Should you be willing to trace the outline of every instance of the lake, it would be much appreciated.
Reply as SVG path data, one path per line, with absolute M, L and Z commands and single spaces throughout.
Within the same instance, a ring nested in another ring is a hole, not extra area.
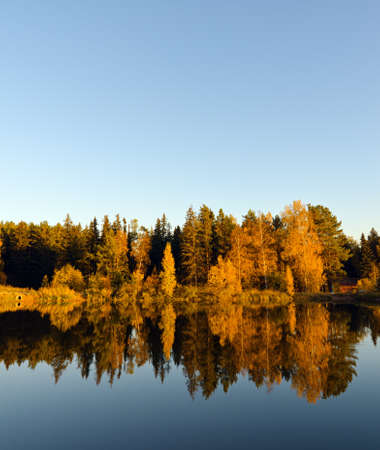
M 11 311 L 0 314 L 0 425 L 1 449 L 246 449 L 380 449 L 378 414 L 380 403 L 380 353 L 376 343 L 380 330 L 380 308 L 373 306 L 307 304 L 265 308 L 225 304 L 202 307 L 195 305 L 128 305 L 104 303 L 85 307 L 59 307 L 41 311 Z

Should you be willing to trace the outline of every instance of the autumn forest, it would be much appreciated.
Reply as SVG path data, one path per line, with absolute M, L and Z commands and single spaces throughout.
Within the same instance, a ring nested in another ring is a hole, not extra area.
M 112 222 L 106 215 L 100 224 L 96 218 L 87 226 L 73 223 L 68 214 L 63 224 L 51 226 L 46 221 L 39 224 L 4 222 L 0 224 L 1 253 L 0 268 L 0 282 L 10 286 L 34 289 L 63 286 L 82 292 L 107 292 L 110 297 L 125 294 L 139 296 L 145 291 L 160 292 L 170 297 L 179 289 L 206 289 L 216 292 L 227 291 L 233 294 L 251 291 L 273 291 L 290 295 L 303 292 L 312 293 L 338 291 L 341 282 L 349 279 L 354 290 L 373 291 L 379 289 L 380 237 L 374 228 L 358 242 L 344 234 L 340 222 L 327 207 L 308 205 L 295 201 L 276 216 L 248 211 L 239 224 L 237 219 L 221 210 L 216 214 L 204 204 L 197 213 L 191 207 L 187 210 L 184 226 L 172 228 L 165 215 L 158 219 L 153 229 L 141 227 L 135 219 L 128 221 L 117 216 Z

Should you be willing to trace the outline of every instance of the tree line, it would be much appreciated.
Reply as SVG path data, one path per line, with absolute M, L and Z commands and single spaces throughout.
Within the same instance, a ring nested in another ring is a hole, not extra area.
M 237 290 L 255 288 L 294 292 L 317 292 L 330 289 L 333 281 L 344 276 L 360 280 L 361 286 L 369 289 L 378 287 L 380 260 L 380 237 L 373 228 L 366 237 L 363 233 L 359 243 L 344 234 L 340 222 L 326 206 L 303 205 L 300 201 L 296 201 L 285 207 L 281 214 L 275 216 L 249 210 L 240 223 L 231 215 L 225 214 L 221 208 L 217 214 L 204 204 L 197 213 L 191 206 L 187 211 L 184 224 L 173 229 L 164 214 L 151 229 L 138 225 L 137 219 L 129 221 L 118 216 L 111 222 L 108 216 L 104 216 L 101 225 L 95 217 L 89 225 L 74 224 L 68 215 L 63 223 L 52 226 L 45 222 L 38 224 L 22 222 L 0 222 L 1 257 L 0 262 L 0 283 L 14 286 L 37 288 L 51 283 L 58 271 L 72 268 L 83 276 L 84 283 L 107 283 L 116 291 L 126 283 L 139 281 L 152 283 L 161 280 L 167 292 L 172 293 L 176 284 L 197 286 L 236 286 Z

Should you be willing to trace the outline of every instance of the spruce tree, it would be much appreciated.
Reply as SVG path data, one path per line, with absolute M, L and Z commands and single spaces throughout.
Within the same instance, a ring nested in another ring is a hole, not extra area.
M 199 212 L 198 217 L 197 239 L 199 247 L 199 281 L 203 283 L 207 281 L 209 271 L 211 267 L 214 252 L 215 234 L 215 220 L 213 211 L 205 205 L 202 205 Z
M 347 247 L 347 238 L 344 234 L 341 228 L 341 224 L 328 208 L 320 205 L 314 206 L 309 204 L 308 208 L 315 226 L 315 230 L 317 233 L 322 246 L 322 251 L 321 256 L 323 261 L 324 273 L 327 279 L 332 279 L 344 274 L 344 264 L 348 259 L 350 255 L 349 249 Z
M 182 265 L 182 260 L 181 249 L 183 237 L 181 228 L 178 226 L 176 226 L 173 232 L 172 243 L 172 252 L 174 259 L 175 263 L 176 273 L 177 278 L 181 283 L 183 278 L 183 274 L 181 269 Z
M 350 257 L 348 259 L 344 264 L 344 270 L 350 278 L 360 278 L 361 266 L 361 250 L 359 245 L 355 239 L 349 237 L 345 246 L 350 253 Z
M 162 268 L 162 260 L 165 247 L 167 242 L 171 242 L 171 228 L 170 224 L 167 219 L 165 214 L 163 214 L 162 217 L 157 219 L 154 230 L 152 234 L 151 245 L 150 257 L 151 263 L 150 272 L 151 274 L 155 268 L 157 272 L 160 272 Z
M 374 228 L 372 228 L 368 236 L 367 240 L 370 247 L 376 263 L 380 263 L 380 237 L 377 232 Z
M 185 281 L 196 286 L 198 285 L 200 277 L 200 251 L 198 239 L 199 222 L 194 211 L 191 206 L 186 213 L 186 220 L 183 228 L 182 245 L 182 265 Z
M 236 226 L 236 219 L 230 215 L 226 216 L 221 208 L 215 221 L 215 240 L 214 247 L 213 264 L 216 264 L 219 255 L 225 258 L 230 251 L 232 246 L 232 242 L 231 238 L 232 232 Z
M 360 241 L 360 274 L 361 278 L 369 278 L 375 258 L 373 254 L 370 246 L 368 242 L 363 233 L 362 233 Z
M 96 273 L 97 259 L 96 254 L 97 256 L 98 247 L 100 243 L 100 235 L 98 227 L 96 216 L 90 223 L 89 227 L 85 231 L 86 239 L 87 255 L 86 257 L 88 268 L 84 273 L 87 275 L 91 273 Z

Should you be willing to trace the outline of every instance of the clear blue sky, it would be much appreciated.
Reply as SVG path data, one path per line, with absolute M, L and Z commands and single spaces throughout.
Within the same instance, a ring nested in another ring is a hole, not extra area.
M 295 199 L 328 206 L 342 221 L 345 232 L 356 237 L 373 226 L 380 231 L 380 2 L 361 0 L 213 1 L 201 0 L 183 1 L 3 0 L 0 9 L 0 111 L 1 201 L 0 220 L 61 221 L 68 212 L 76 222 L 87 223 L 94 216 L 119 213 L 128 219 L 135 218 L 149 227 L 164 211 L 173 225 L 183 223 L 186 209 L 192 204 L 197 209 L 203 202 L 216 211 L 221 208 L 239 218 L 250 208 L 277 213 Z

